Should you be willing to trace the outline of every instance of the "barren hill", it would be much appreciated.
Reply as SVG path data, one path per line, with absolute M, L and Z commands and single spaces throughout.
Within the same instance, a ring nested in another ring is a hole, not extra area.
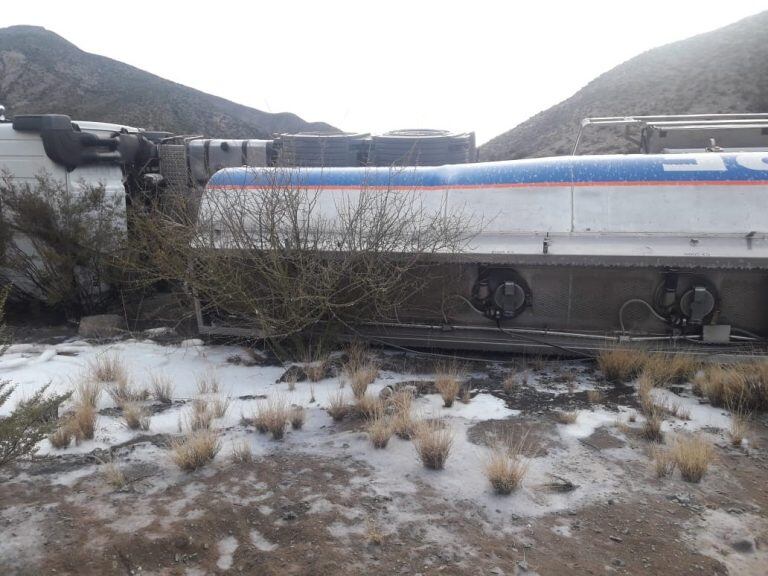
M 326 123 L 309 123 L 292 113 L 272 114 L 245 106 L 181 85 L 112 59 L 85 52 L 58 35 L 41 27 L 27 26 L 13 26 L 0 29 L 0 102 L 6 106 L 8 115 L 27 113 L 60 113 L 70 115 L 73 119 L 112 122 L 171 132 L 232 138 L 247 137 L 265 137 L 274 132 L 321 131 L 338 131 Z
M 486 161 L 570 154 L 581 118 L 592 116 L 607 116 L 702 113 L 768 112 L 768 11 L 713 31 L 647 51 L 601 75 L 568 99 L 534 116 L 513 129 L 496 137 L 480 148 L 481 159 Z M 597 128 L 589 133 L 580 146 L 581 152 L 590 154 L 637 151 L 616 132 Z

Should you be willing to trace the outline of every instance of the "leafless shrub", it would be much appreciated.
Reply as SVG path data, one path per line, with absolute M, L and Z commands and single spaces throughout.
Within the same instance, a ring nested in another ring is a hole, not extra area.
M 305 409 L 301 406 L 295 406 L 291 408 L 290 416 L 290 420 L 291 426 L 294 430 L 300 430 L 304 425 L 306 417 L 306 413 Z
M 119 355 L 111 353 L 104 353 L 96 356 L 89 364 L 89 370 L 91 378 L 96 381 L 106 383 L 110 382 L 127 381 L 128 377 L 128 372 L 122 359 Z
M 638 375 L 642 369 L 646 360 L 647 356 L 646 352 L 638 349 L 620 348 L 610 348 L 599 352 L 598 359 L 598 365 L 606 380 L 617 383 L 622 383 L 630 381 Z
M 337 392 L 328 397 L 328 402 L 327 411 L 334 421 L 340 421 L 349 413 L 349 406 L 346 397 L 342 390 L 338 390 Z
M 108 286 L 121 276 L 116 261 L 126 236 L 124 228 L 124 196 L 108 194 L 104 186 L 72 185 L 45 174 L 38 175 L 33 182 L 14 179 L 7 171 L 0 176 L 0 242 L 3 264 L 0 268 L 0 284 L 9 284 L 13 278 L 17 295 L 23 299 L 61 310 L 73 317 L 98 312 L 112 292 Z
M 375 449 L 382 449 L 386 447 L 393 433 L 393 428 L 391 420 L 389 418 L 380 414 L 370 421 L 367 429 L 370 440 Z
M 439 420 L 426 420 L 419 423 L 416 427 L 415 434 L 413 438 L 416 451 L 419 458 L 423 465 L 427 468 L 435 470 L 439 470 L 443 469 L 453 444 L 453 432 L 445 423 Z
M 144 278 L 161 278 L 184 282 L 200 296 L 204 310 L 225 310 L 230 318 L 240 318 L 238 325 L 275 338 L 300 333 L 322 322 L 339 325 L 353 322 L 392 319 L 431 282 L 456 283 L 443 268 L 434 265 L 436 253 L 462 252 L 480 224 L 462 208 L 449 208 L 444 200 L 425 204 L 417 193 L 377 187 L 339 198 L 333 218 L 327 218 L 321 207 L 321 191 L 301 185 L 301 175 L 278 168 L 254 169 L 249 176 L 256 184 L 228 190 L 227 194 L 206 193 L 196 222 L 187 224 L 165 216 L 163 211 L 150 210 L 133 221 L 138 242 L 132 243 L 137 255 L 133 262 L 146 262 Z
M 485 474 L 494 490 L 498 495 L 509 495 L 520 486 L 528 470 L 528 466 L 523 457 L 524 439 L 517 442 L 497 443 L 492 449 L 485 466 Z
M 186 471 L 193 471 L 202 467 L 214 459 L 220 449 L 220 442 L 216 433 L 211 430 L 203 429 L 188 432 L 182 439 L 178 439 L 171 442 L 172 459 L 179 468 Z
M 126 425 L 129 429 L 136 430 L 140 429 L 145 431 L 149 430 L 150 422 L 150 416 L 144 408 L 138 404 L 133 402 L 126 402 L 122 404 L 123 417 Z
M 683 479 L 689 482 L 697 483 L 701 481 L 707 470 L 714 456 L 712 445 L 700 435 L 688 436 L 676 439 L 672 449 L 675 461 Z
M 452 406 L 460 390 L 463 377 L 463 371 L 456 362 L 449 362 L 438 365 L 435 377 L 435 387 L 440 394 L 444 403 L 444 407 L 449 408 Z
M 232 461 L 237 464 L 251 464 L 254 460 L 254 458 L 250 443 L 246 438 L 238 442 L 233 442 L 231 457 Z
M 150 391 L 153 398 L 158 402 L 165 404 L 172 404 L 175 386 L 172 379 L 166 375 L 153 373 L 150 377 Z
M 561 411 L 559 410 L 554 412 L 555 419 L 558 423 L 566 425 L 575 423 L 578 417 L 578 411 Z
M 659 478 L 665 477 L 671 475 L 674 471 L 676 464 L 675 458 L 673 454 L 670 450 L 659 447 L 654 447 L 651 452 L 652 459 L 656 476 Z

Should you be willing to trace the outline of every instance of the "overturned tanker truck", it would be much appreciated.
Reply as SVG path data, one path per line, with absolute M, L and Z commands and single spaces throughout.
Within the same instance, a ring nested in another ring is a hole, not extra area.
M 200 248 L 227 251 L 227 225 L 220 213 L 222 206 L 232 208 L 260 190 L 277 186 L 309 192 L 326 220 L 332 222 L 363 194 L 400 192 L 413 195 L 426 211 L 463 211 L 482 223 L 460 250 L 429 255 L 443 272 L 412 296 L 411 305 L 386 317 L 348 327 L 354 335 L 401 346 L 572 353 L 580 354 L 628 341 L 641 341 L 652 347 L 682 346 L 695 351 L 752 350 L 764 344 L 768 330 L 768 118 L 740 116 L 603 118 L 587 120 L 582 125 L 642 125 L 641 154 L 562 157 L 394 169 L 381 167 L 291 168 L 227 168 L 213 175 L 205 189 L 200 215 L 204 231 L 198 239 Z M 201 333 L 260 336 L 225 311 L 207 305 L 204 292 L 197 300 L 198 323 Z M 440 306 L 420 305 L 441 300 Z

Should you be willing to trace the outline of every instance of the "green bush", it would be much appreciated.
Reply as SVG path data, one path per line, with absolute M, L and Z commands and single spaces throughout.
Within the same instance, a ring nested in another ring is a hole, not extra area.
M 71 394 L 56 395 L 46 395 L 47 386 L 44 386 L 28 399 L 20 402 L 9 416 L 0 418 L 0 467 L 1 467 L 22 456 L 33 453 L 37 444 L 54 430 L 58 417 L 58 410 L 62 402 L 68 399 Z M 0 386 L 0 408 L 4 405 L 14 391 L 14 387 L 7 381 L 1 381 Z

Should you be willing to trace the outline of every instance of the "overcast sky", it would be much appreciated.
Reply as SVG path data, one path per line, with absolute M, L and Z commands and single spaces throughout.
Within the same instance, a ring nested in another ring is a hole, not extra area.
M 444 128 L 458 131 L 475 130 L 481 143 L 571 95 L 599 74 L 647 49 L 714 29 L 767 9 L 768 0 L 732 0 L 718 4 L 699 0 L 576 1 L 392 0 L 381 1 L 297 0 L 193 2 L 151 1 L 112 2 L 23 0 L 1 4 L 1 25 L 24 24 L 40 25 L 58 33 L 85 50 L 114 58 L 183 84 L 270 112 L 291 111 L 310 121 L 325 121 L 347 131 L 379 132 L 400 128 Z

